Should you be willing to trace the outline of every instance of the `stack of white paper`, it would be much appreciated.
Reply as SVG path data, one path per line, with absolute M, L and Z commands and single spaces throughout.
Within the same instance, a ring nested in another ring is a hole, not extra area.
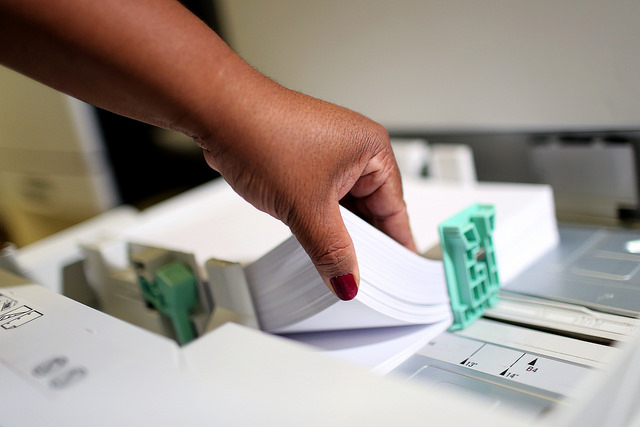
M 426 259 L 410 251 L 347 210 L 342 208 L 342 217 L 355 245 L 361 279 L 360 288 L 355 300 L 347 302 L 341 301 L 326 287 L 307 255 L 293 236 L 255 262 L 247 266 L 245 270 L 262 328 L 268 332 L 283 333 L 380 327 L 413 324 L 428 324 L 450 320 L 451 316 L 442 263 Z

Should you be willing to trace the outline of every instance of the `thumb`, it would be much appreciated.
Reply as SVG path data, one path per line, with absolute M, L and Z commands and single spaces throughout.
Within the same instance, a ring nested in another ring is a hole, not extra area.
M 351 238 L 344 224 L 340 211 L 339 205 L 336 203 L 321 214 L 315 212 L 311 215 L 304 215 L 301 223 L 291 226 L 292 232 L 305 250 L 328 288 L 341 300 L 352 300 L 357 295 L 360 278 L 355 249 Z

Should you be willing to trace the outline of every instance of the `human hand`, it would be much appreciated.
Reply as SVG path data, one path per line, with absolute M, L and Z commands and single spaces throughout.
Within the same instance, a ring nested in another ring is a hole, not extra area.
M 380 125 L 357 113 L 284 88 L 256 73 L 245 93 L 251 93 L 237 104 L 229 107 L 229 115 L 224 126 L 214 128 L 195 141 L 203 148 L 208 165 L 220 172 L 236 192 L 259 209 L 281 220 L 289 227 L 309 256 L 328 287 L 343 301 L 356 297 L 359 273 L 354 246 L 341 217 L 338 204 L 341 200 L 353 211 L 379 229 L 410 249 L 415 250 L 402 193 L 401 179 L 386 130 Z
M 237 192 L 255 206 L 286 223 L 308 254 L 325 282 L 339 298 L 347 300 L 356 297 L 359 274 L 354 247 L 340 215 L 339 202 L 347 197 L 349 208 L 409 249 L 415 249 L 402 196 L 401 180 L 386 131 L 378 124 L 352 111 L 289 90 L 268 79 L 248 65 L 208 27 L 174 0 L 135 1 L 104 0 L 97 2 L 49 0 L 0 1 L 0 62 L 80 99 L 117 113 L 188 134 L 204 149 L 208 164 L 220 172 Z

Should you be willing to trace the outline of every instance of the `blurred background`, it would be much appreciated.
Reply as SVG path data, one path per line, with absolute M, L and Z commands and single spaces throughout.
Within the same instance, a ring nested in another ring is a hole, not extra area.
M 640 123 L 640 31 L 636 21 L 640 13 L 640 2 L 629 0 L 506 1 L 368 0 L 273 0 L 262 2 L 243 0 L 192 0 L 182 2 L 212 27 L 250 64 L 285 86 L 354 109 L 384 124 L 397 144 L 409 141 L 429 145 L 465 145 L 472 152 L 473 172 L 480 181 L 543 182 L 553 185 L 560 218 L 590 222 L 627 224 L 637 218 Z M 206 165 L 198 148 L 184 136 L 117 116 L 67 97 L 0 66 L 0 219 L 2 238 L 22 246 L 116 206 L 127 203 L 140 209 L 218 177 Z

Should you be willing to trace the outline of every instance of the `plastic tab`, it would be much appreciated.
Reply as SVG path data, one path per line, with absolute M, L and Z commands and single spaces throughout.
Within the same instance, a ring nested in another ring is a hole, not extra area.
M 159 268 L 155 274 L 155 280 L 150 282 L 142 275 L 138 276 L 140 286 L 146 300 L 150 302 L 157 310 L 166 315 L 170 319 L 176 334 L 177 340 L 182 346 L 196 338 L 196 332 L 191 322 L 190 314 L 196 306 L 198 298 L 196 278 L 187 266 L 179 262 L 175 261 Z
M 454 321 L 450 330 L 462 330 L 482 315 L 486 309 L 496 305 L 500 286 L 495 252 L 493 242 L 493 233 L 495 226 L 495 207 L 491 205 L 475 204 L 439 225 L 443 262 Z

